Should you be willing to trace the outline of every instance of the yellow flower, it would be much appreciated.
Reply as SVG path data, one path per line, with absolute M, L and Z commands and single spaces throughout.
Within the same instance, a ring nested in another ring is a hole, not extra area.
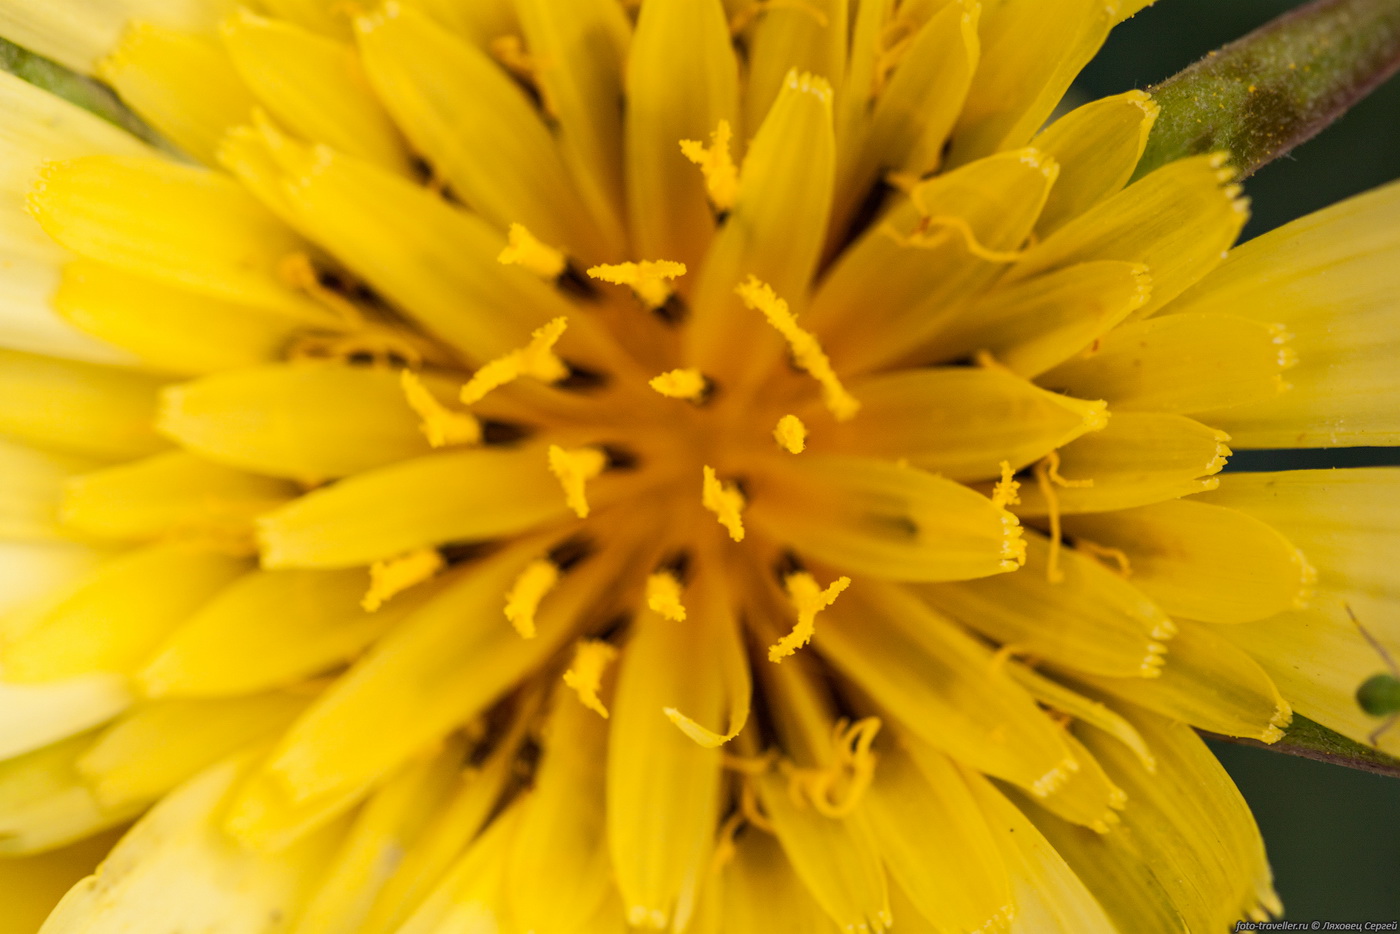
M 44 934 L 172 930 L 299 934 L 850 931 L 1205 931 L 1280 910 L 1253 818 L 1192 727 L 1273 742 L 1298 712 L 1363 741 L 1377 726 L 1351 695 L 1381 665 L 1346 606 L 1390 644 L 1400 476 L 1392 469 L 1218 475 L 1232 449 L 1400 443 L 1392 346 L 1400 270 L 1400 186 L 1352 200 L 1230 252 L 1247 210 L 1220 157 L 1185 158 L 1128 185 L 1158 108 L 1137 91 L 1083 106 L 1038 129 L 1108 30 L 1140 1 L 645 0 L 636 11 L 615 0 L 268 0 L 226 16 L 214 0 L 0 0 L 0 24 L 18 40 L 105 80 L 189 160 L 161 151 L 11 77 L 0 75 L 0 237 L 7 290 L 0 304 L 0 533 L 5 535 L 0 757 L 0 894 L 39 901 L 56 857 L 28 857 L 136 819 L 101 870 L 62 901 Z

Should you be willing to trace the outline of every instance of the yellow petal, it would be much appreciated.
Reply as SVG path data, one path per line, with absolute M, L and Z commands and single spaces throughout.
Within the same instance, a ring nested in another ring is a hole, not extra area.
M 389 5 L 356 20 L 358 42 L 371 82 L 408 137 L 459 195 L 498 230 L 520 222 L 546 243 L 567 245 L 569 253 L 591 260 L 599 258 L 596 226 L 580 199 L 546 125 L 519 86 L 482 50 L 447 32 L 422 15 L 398 5 Z
M 996 476 L 1003 459 L 1016 471 L 1083 435 L 1101 430 L 1106 420 L 1105 405 L 1048 392 L 999 368 L 950 367 L 895 371 L 852 383 L 852 393 L 862 401 L 861 416 L 845 424 L 824 424 L 810 444 L 814 452 L 851 452 L 873 457 L 902 458 L 915 465 L 955 480 L 966 481 Z M 812 407 L 802 413 L 814 423 L 822 416 Z
M 112 554 L 109 550 L 65 542 L 17 542 L 0 539 L 0 632 L 13 631 L 34 614 L 42 611 L 53 593 L 70 588 L 93 573 Z
M 1175 628 L 1165 612 L 1135 588 L 1094 560 L 1072 549 L 1060 552 L 1058 565 L 1063 577 L 1052 584 L 1047 578 L 1049 545 L 1040 534 L 1027 535 L 1027 565 L 1015 574 L 985 580 L 918 586 L 915 590 L 929 603 L 1005 646 L 1071 669 L 1119 677 L 1152 677 L 1157 674 Z
M 629 218 L 634 248 L 639 255 L 672 257 L 693 269 L 699 268 L 715 226 L 703 179 L 693 166 L 674 158 L 678 140 L 705 140 L 722 120 L 734 124 L 738 110 L 738 66 L 720 1 L 680 2 L 648 2 L 639 13 L 635 35 L 629 52 L 626 76 L 627 105 L 625 133 Z M 688 282 L 677 284 L 682 293 L 690 291 Z
M 224 49 L 214 39 L 143 22 L 131 24 L 114 50 L 97 64 L 97 74 L 117 91 L 121 98 L 164 136 L 204 163 L 213 165 L 220 138 L 228 128 L 246 120 L 256 100 L 243 83 Z
M 128 820 L 141 810 L 145 803 L 113 809 L 102 806 L 78 773 L 75 763 L 94 741 L 90 732 L 71 737 L 16 757 L 0 761 L 0 859 L 51 850 Z
M 622 111 L 619 104 L 624 94 L 624 68 L 632 32 L 630 22 L 617 0 L 580 0 L 562 5 L 549 0 L 517 0 L 516 7 L 527 49 L 535 68 L 535 77 L 546 109 L 558 122 L 558 145 L 574 177 L 575 187 L 602 229 L 609 245 L 620 243 L 621 218 L 615 211 L 624 203 L 622 176 Z
M 985 816 L 1005 860 L 1012 885 L 1015 913 L 1009 929 L 1012 934 L 1112 934 L 1120 930 L 1109 919 L 1103 908 L 1059 852 L 1057 844 L 1047 839 L 1025 815 L 985 778 L 964 769 L 962 774 Z M 1099 836 L 1086 830 L 1080 832 L 1092 838 Z
M 104 808 L 116 809 L 157 799 L 211 765 L 285 728 L 308 705 L 309 696 L 278 692 L 230 699 L 161 701 L 140 706 L 99 734 L 92 745 L 77 761 L 77 770 Z
M 1153 411 L 1186 414 L 1209 411 L 1270 399 L 1290 389 L 1284 373 L 1297 361 L 1290 334 L 1278 325 L 1268 325 L 1233 316 L 1209 314 L 1181 314 L 1124 325 L 1106 333 L 1087 355 L 1071 360 L 1041 375 L 1042 384 L 1079 395 L 1104 398 L 1115 411 Z
M 1080 70 L 1098 50 L 1116 19 L 1114 6 L 1094 0 L 1060 0 L 1056 2 L 1018 2 L 990 4 L 981 27 L 984 63 L 975 76 L 955 134 L 951 160 L 956 164 L 995 151 L 1023 144 L 1046 120 Z
M 42 357 L 0 349 L 0 431 L 9 437 L 41 447 L 104 458 L 121 458 L 147 455 L 165 446 L 152 429 L 159 379 L 127 370 Z
M 281 740 L 264 770 L 294 802 L 323 801 L 379 778 L 411 755 L 467 721 L 558 648 L 589 601 L 609 580 L 613 560 L 596 557 L 568 574 L 541 609 L 538 638 L 524 641 L 499 619 L 501 597 L 538 546 L 528 542 L 455 577 L 329 689 Z
M 858 575 L 897 580 L 953 580 L 989 576 L 1017 568 L 1023 557 L 1020 529 L 1014 517 L 984 497 L 955 482 L 912 467 L 903 467 L 872 459 L 831 455 L 775 460 L 764 465 L 763 474 L 752 479 L 746 519 L 800 553 L 808 554 Z M 812 510 L 811 503 L 829 504 L 820 514 Z
M 805 0 L 800 4 L 765 4 L 749 8 L 758 15 L 744 39 L 748 50 L 748 78 L 744 98 L 744 124 L 749 127 L 758 127 L 782 93 L 782 88 L 791 69 L 809 73 L 838 88 L 843 82 L 845 61 L 848 54 L 848 31 L 851 3 L 847 0 Z
M 223 26 L 222 39 L 235 68 L 249 89 L 277 120 L 299 135 L 406 174 L 410 173 L 410 157 L 402 137 L 373 95 L 354 48 L 283 22 L 264 18 L 240 8 Z
M 663 713 L 689 738 L 704 747 L 711 748 L 720 746 L 736 738 L 746 725 L 751 712 L 752 678 L 739 619 L 735 615 L 727 582 L 722 575 L 700 575 L 692 586 L 693 601 L 691 625 L 701 627 L 712 642 L 706 650 L 706 659 L 713 659 L 719 666 L 718 677 L 723 691 L 728 712 L 726 721 L 715 720 L 717 726 L 723 721 L 726 732 L 720 733 L 701 724 L 681 709 L 666 707 Z
M 742 167 L 738 196 L 698 275 L 692 296 L 692 318 L 686 329 L 686 362 L 722 381 L 738 364 L 732 351 L 736 337 L 762 328 L 741 306 L 734 289 L 750 275 L 768 283 L 777 294 L 798 303 L 803 298 L 816 267 L 831 206 L 834 171 L 834 144 L 830 87 L 824 79 L 790 72 L 774 105 L 750 145 Z M 775 357 L 781 345 L 773 338 L 766 338 Z
M 1160 109 L 1147 93 L 1135 90 L 1082 105 L 1061 117 L 1034 138 L 1032 144 L 1058 161 L 1064 168 L 1037 223 L 1037 234 L 1044 237 L 1122 188 L 1135 170 Z
M 904 590 L 893 585 L 864 581 L 827 612 L 831 620 L 817 635 L 816 646 L 825 658 L 844 672 L 901 722 L 910 734 L 970 766 L 1046 795 L 1063 782 L 1076 766 L 1053 723 L 1035 705 L 1030 696 L 1008 679 L 988 677 L 993 662 L 990 650 Z
M 133 673 L 167 634 L 187 619 L 204 602 L 248 568 L 245 561 L 177 544 L 149 546 L 118 557 L 66 592 L 55 596 L 51 604 L 25 627 L 9 634 L 4 653 L 6 677 L 19 681 L 40 681 L 96 672 Z
M 478 217 L 452 207 L 436 195 L 386 171 L 324 148 L 308 148 L 266 130 L 230 138 L 223 153 L 224 162 L 254 189 L 273 189 L 297 226 L 422 325 L 462 350 L 473 363 L 482 363 L 525 344 L 531 331 L 548 320 L 568 316 L 573 308 L 551 288 L 523 268 L 502 266 L 496 259 L 506 244 L 505 235 Z
M 353 474 L 429 453 L 431 448 L 403 394 L 398 374 L 392 370 L 307 362 L 232 370 L 168 388 L 163 394 L 159 430 L 187 448 L 217 462 L 259 473 L 312 481 Z
M 1111 694 L 1205 730 L 1272 743 L 1281 738 L 1292 717 L 1292 709 L 1260 665 L 1218 634 L 1219 628 L 1180 620 L 1160 677 L 1148 680 L 1125 681 L 1084 674 L 1083 680 Z
M 359 475 L 308 495 L 258 520 L 265 567 L 347 567 L 392 557 L 427 546 L 451 542 L 477 541 L 518 533 L 567 513 L 556 479 L 547 471 L 545 453 L 535 445 L 516 449 L 468 449 L 413 459 Z
M 350 659 L 403 619 L 424 597 L 417 592 L 395 599 L 377 613 L 368 613 L 359 605 L 366 581 L 363 570 L 338 571 L 261 571 L 248 574 L 220 593 L 166 639 L 139 673 L 139 682 L 147 696 L 197 697 L 238 695 L 291 684 Z
M 52 301 L 54 309 L 65 320 L 86 333 L 129 350 L 152 369 L 187 375 L 270 362 L 279 356 L 299 323 L 296 319 L 261 308 L 231 304 L 98 263 L 80 260 L 66 265 Z
M 46 934 L 115 934 L 161 924 L 173 929 L 203 930 L 225 934 L 285 931 L 311 890 L 340 831 L 329 830 L 275 855 L 252 852 L 237 845 L 219 829 L 218 818 L 229 793 L 248 768 L 245 756 L 209 769 L 164 800 L 126 836 L 103 865 L 101 873 L 84 880 L 68 894 L 44 927 Z
M 176 451 L 71 478 L 64 486 L 61 511 L 64 525 L 91 535 L 106 538 L 151 539 L 166 535 L 235 545 L 250 538 L 253 518 L 294 498 L 295 490 L 290 484 L 215 464 L 183 451 Z
M 286 256 L 305 251 L 304 243 L 261 207 L 235 181 L 214 172 L 156 159 L 94 156 L 48 165 L 30 197 L 30 210 L 53 239 L 83 256 L 217 299 L 280 311 L 311 323 L 334 326 L 338 320 L 296 292 L 278 273 Z
M 1220 480 L 1215 477 L 1231 453 L 1228 435 L 1183 416 L 1132 411 L 1115 413 L 1104 430 L 1077 439 L 1060 450 L 1059 474 L 1073 481 L 1091 479 L 1094 484 L 1056 489 L 1057 509 L 1064 514 L 1124 509 L 1214 489 Z M 1040 515 L 1050 511 L 1042 490 L 1029 484 L 1020 494 L 1019 515 Z
M 1158 773 L 1149 775 L 1125 750 L 1090 735 L 1085 740 L 1129 795 L 1130 805 L 1122 814 L 1123 827 L 1105 835 L 1087 834 L 1034 812 L 1037 825 L 1078 872 L 1123 930 L 1208 930 L 1225 928 L 1243 917 L 1261 920 L 1281 912 L 1258 831 L 1246 803 L 1204 742 L 1184 725 L 1142 713 L 1133 716 L 1134 724 L 1160 754 Z
M 59 516 L 60 504 L 65 482 L 71 478 L 100 466 L 101 462 L 86 458 L 43 451 L 0 439 L 0 537 L 25 541 L 53 541 L 73 538 L 72 530 L 64 528 Z
M 1273 528 L 1239 511 L 1189 500 L 1177 500 L 1111 513 L 1086 514 L 1067 518 L 1064 525 L 1068 534 L 1122 550 L 1130 562 L 1132 584 L 1160 604 L 1170 614 L 1219 623 L 1245 622 L 1306 604 L 1317 575 L 1303 554 Z
M 561 691 L 543 731 L 544 755 L 535 777 L 532 794 L 524 804 L 514 841 L 506 858 L 506 900 L 516 925 L 523 931 L 578 931 L 599 909 L 612 886 L 608 850 L 599 844 L 604 834 L 604 784 L 608 724 Z
M 916 759 L 893 743 L 882 752 L 864 809 L 878 850 L 894 881 L 908 896 L 912 907 L 939 930 L 979 931 L 993 928 L 1013 911 L 1006 864 L 979 808 L 953 764 L 941 753 L 926 749 Z M 895 931 L 903 931 L 907 919 L 896 913 Z
M 66 892 L 84 877 L 91 874 L 116 842 L 120 832 L 108 832 L 54 851 L 26 857 L 8 857 L 0 865 L 0 904 L 5 904 L 6 912 L 0 924 L 2 934 L 31 934 L 40 929 L 45 919 Z
M 116 46 L 121 33 L 130 20 L 150 20 L 173 29 L 200 31 L 211 29 L 221 13 L 219 5 L 203 0 L 125 0 L 117 4 L 84 0 L 55 0 L 37 7 L 26 0 L 4 0 L 0 5 L 0 33 L 12 41 L 80 72 L 90 73 L 97 60 Z
M 1228 183 L 1233 173 L 1224 167 L 1224 157 L 1219 154 L 1177 160 L 1111 196 L 1055 231 L 1028 252 L 1014 274 L 1022 278 L 1071 263 L 1092 260 L 1116 260 L 1145 264 L 1154 287 L 1150 301 L 1134 312 L 1134 317 L 1146 317 L 1183 292 L 1220 263 L 1247 219 L 1247 203 L 1239 199 L 1239 186 Z
M 646 610 L 638 615 L 620 663 L 612 706 L 607 772 L 607 834 L 609 851 L 631 925 L 665 929 L 679 910 L 685 889 L 696 884 L 707 863 L 712 836 L 719 817 L 720 755 L 717 749 L 701 747 L 669 722 L 662 709 L 675 708 L 703 723 L 714 723 L 724 715 L 725 689 L 706 664 L 685 663 L 684 659 L 710 659 L 703 649 L 715 636 L 704 627 L 675 623 Z
M 1068 688 L 1053 677 L 1042 675 L 1035 669 L 1016 661 L 1007 660 L 1005 670 L 1041 704 L 1048 708 L 1092 726 L 1118 741 L 1135 754 L 1147 771 L 1152 772 L 1156 769 L 1155 757 L 1138 731 L 1121 715 L 1106 705 Z
M 390 778 L 364 805 L 296 924 L 295 934 L 361 934 L 366 917 L 393 874 L 405 851 L 411 850 L 436 818 L 440 808 L 447 803 L 459 780 L 462 743 L 448 743 L 441 753 L 413 762 Z
M 500 931 L 506 922 L 506 908 L 503 888 L 507 853 L 519 823 L 523 807 L 518 803 L 495 819 L 454 864 L 446 876 L 403 925 L 396 929 L 396 934 L 441 934 L 445 932 Z
M 481 0 L 468 4 L 459 3 L 454 0 L 411 0 L 407 5 L 418 8 L 431 15 L 437 21 L 483 49 L 487 48 L 492 40 L 505 36 L 519 35 L 519 25 L 513 0 Z
M 725 866 L 722 875 L 706 887 L 719 889 L 714 931 L 760 931 L 775 934 L 835 934 L 841 929 L 814 900 L 811 890 L 795 873 L 791 864 L 775 839 L 766 833 L 749 830 L 736 841 L 733 862 Z
M 112 674 L 95 674 L 36 685 L 19 685 L 0 680 L 0 760 L 12 758 L 85 731 L 116 716 L 130 705 L 132 698 L 123 679 Z
M 1108 331 L 1149 300 L 1152 285 L 1145 266 L 1128 262 L 1105 260 L 1077 264 L 1000 287 L 993 287 L 929 343 L 935 359 L 955 359 L 986 350 L 996 362 L 1016 373 L 1032 378 L 1091 345 L 1094 339 Z
M 1222 414 L 1212 422 L 1232 433 L 1240 447 L 1314 447 L 1395 444 L 1400 438 L 1391 399 L 1395 396 L 1394 297 L 1400 287 L 1400 237 L 1392 221 L 1400 204 L 1400 185 L 1390 185 L 1317 213 L 1260 237 L 1235 251 L 1220 268 L 1170 307 L 1173 312 L 1223 311 L 1265 323 L 1282 323 L 1296 338 L 1300 362 L 1287 376 L 1295 391 Z

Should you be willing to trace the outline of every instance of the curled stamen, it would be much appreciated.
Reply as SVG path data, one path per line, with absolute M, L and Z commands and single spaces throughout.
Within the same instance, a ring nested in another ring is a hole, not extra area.
M 711 144 L 708 148 L 698 140 L 680 140 L 680 147 L 684 156 L 700 167 L 703 174 L 709 199 L 716 210 L 723 212 L 732 208 L 737 197 L 739 183 L 738 168 L 733 159 L 730 149 L 732 129 L 727 120 L 720 119 L 716 129 L 711 135 Z
M 872 782 L 877 758 L 870 748 L 882 725 L 879 717 L 868 717 L 853 723 L 843 719 L 835 724 L 832 737 L 833 761 L 828 767 L 817 769 L 788 768 L 789 794 L 796 803 L 809 803 L 819 813 L 830 818 L 843 818 L 854 812 Z M 844 779 L 846 783 L 843 792 L 838 796 L 835 789 Z
M 445 566 L 444 557 L 434 548 L 423 548 L 390 560 L 376 562 L 370 567 L 371 584 L 361 603 L 362 608 L 368 612 L 374 612 L 395 595 L 415 585 L 431 578 Z
M 908 235 L 902 235 L 888 222 L 880 229 L 902 246 L 925 248 L 940 245 L 949 233 L 957 234 L 968 252 L 975 257 L 994 263 L 1013 263 L 1021 259 L 1024 253 L 1020 251 L 995 251 L 981 244 L 967 220 L 956 216 L 924 216 Z
M 1046 579 L 1051 583 L 1061 583 L 1064 579 L 1064 573 L 1059 567 L 1062 531 L 1058 494 L 1050 477 L 1048 461 L 1044 460 L 1037 464 L 1034 471 L 1038 488 L 1045 499 L 1050 525 L 1050 543 L 1046 571 Z
M 795 315 L 790 311 L 787 302 L 777 296 L 771 287 L 755 277 L 751 276 L 735 290 L 748 307 L 761 313 L 788 343 L 797 365 L 812 376 L 820 385 L 824 403 L 839 422 L 854 418 L 861 404 L 847 392 L 836 375 L 826 354 L 815 336 L 798 326 Z
M 602 640 L 582 640 L 577 644 L 572 665 L 563 675 L 563 682 L 576 692 L 581 703 L 605 719 L 609 719 L 609 712 L 599 696 L 603 675 L 607 667 L 618 655 L 617 648 Z
M 521 224 L 511 223 L 508 233 L 508 245 L 498 254 L 497 261 L 504 265 L 520 265 L 545 280 L 552 281 L 564 272 L 568 262 L 563 252 L 540 241 Z
M 522 571 L 507 594 L 504 614 L 522 638 L 530 639 L 536 636 L 535 614 L 542 599 L 558 582 L 560 575 L 559 568 L 550 560 L 541 558 L 533 561 Z
M 420 428 L 433 448 L 450 445 L 477 444 L 482 440 L 483 431 L 480 421 L 470 413 L 450 411 L 424 385 L 417 375 L 407 369 L 401 372 L 401 385 L 409 405 L 421 419 Z
M 549 383 L 559 382 L 570 375 L 569 368 L 553 353 L 553 347 L 562 336 L 567 327 L 567 318 L 558 317 L 532 332 L 531 341 L 523 348 L 515 350 L 482 366 L 461 390 L 461 402 L 469 405 L 478 402 L 494 389 L 507 384 L 522 376 L 527 376 Z

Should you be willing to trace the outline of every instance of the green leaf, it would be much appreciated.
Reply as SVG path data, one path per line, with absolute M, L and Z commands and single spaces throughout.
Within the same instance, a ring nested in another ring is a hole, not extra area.
M 1395 0 L 1317 0 L 1278 18 L 1149 90 L 1162 109 L 1136 173 L 1138 177 L 1180 157 L 1226 150 L 1241 178 L 1316 135 L 1400 68 L 1400 3 Z
M 1317 723 L 1295 714 L 1291 724 L 1283 738 L 1273 744 L 1203 732 L 1210 739 L 1255 747 L 1393 777 L 1400 777 L 1400 761 L 1372 747 L 1356 742 Z
M 93 79 L 79 74 L 0 37 L 0 69 L 93 113 L 159 148 L 168 149 L 168 145 L 121 101 L 108 87 Z

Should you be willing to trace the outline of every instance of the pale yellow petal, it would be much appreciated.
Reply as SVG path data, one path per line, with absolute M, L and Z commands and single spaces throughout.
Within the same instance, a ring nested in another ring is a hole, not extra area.
M 634 248 L 639 255 L 670 257 L 698 270 L 716 225 L 702 174 L 686 160 L 677 159 L 676 147 L 681 140 L 706 140 L 722 120 L 735 124 L 738 110 L 738 66 L 720 0 L 660 2 L 645 3 L 639 13 L 636 34 L 629 53 L 626 76 L 627 104 L 625 132 L 629 218 Z M 676 285 L 684 295 L 691 287 L 684 279 Z
M 1104 404 L 1048 392 L 999 368 L 946 367 L 896 371 L 851 383 L 851 393 L 862 402 L 859 416 L 849 422 L 832 424 L 815 405 L 803 411 L 804 420 L 820 426 L 809 444 L 813 452 L 841 452 L 903 460 L 954 480 L 967 481 L 997 476 L 1003 460 L 1017 471 L 1078 437 L 1101 430 L 1107 417 Z
M 118 715 L 132 703 L 132 697 L 123 678 L 109 674 L 93 674 L 36 685 L 14 684 L 0 680 L 0 760 L 12 758 L 85 731 Z
M 112 553 L 108 550 L 75 543 L 59 542 L 17 542 L 0 539 L 0 633 L 11 631 L 45 606 L 45 599 L 54 593 L 68 588 L 92 574 Z
M 77 761 L 76 768 L 101 805 L 114 810 L 158 799 L 204 769 L 249 746 L 262 742 L 290 724 L 312 699 L 307 694 L 277 693 L 227 699 L 160 701 L 139 706 L 102 732 Z
M 1224 167 L 1225 156 L 1218 154 L 1180 159 L 1148 175 L 1068 222 L 1027 252 L 1015 275 L 1023 277 L 1076 262 L 1092 260 L 1115 260 L 1146 264 L 1153 288 L 1151 299 L 1133 314 L 1137 317 L 1146 317 L 1183 292 L 1220 263 L 1248 218 L 1247 203 L 1239 199 L 1240 187 L 1229 183 L 1232 172 Z
M 1159 112 L 1159 107 L 1146 92 L 1135 90 L 1085 104 L 1062 116 L 1034 138 L 1031 144 L 1057 160 L 1064 168 L 1037 223 L 1037 233 L 1044 237 L 1122 188 L 1133 174 Z
M 1113 411 L 1151 411 L 1186 414 L 1212 411 L 1273 398 L 1290 390 L 1287 372 L 1298 359 L 1288 332 L 1278 325 L 1269 325 L 1233 316 L 1212 314 L 1180 314 L 1127 324 L 1107 332 L 1088 352 L 1039 376 L 1040 383 L 1056 389 L 1107 400 Z
M 520 820 L 522 804 L 517 804 L 499 815 L 453 865 L 447 875 L 395 934 L 473 934 L 500 931 L 507 922 L 503 887 L 507 853 Z
M 65 528 L 60 518 L 60 505 L 65 483 L 71 478 L 101 466 L 103 461 L 77 456 L 48 452 L 0 439 L 0 538 L 24 541 L 57 541 L 73 538 L 73 530 Z
M 134 273 L 222 300 L 280 311 L 311 323 L 335 325 L 339 320 L 295 291 L 278 273 L 286 256 L 305 251 L 304 243 L 259 205 L 237 183 L 223 174 L 156 159 L 95 156 L 52 164 L 45 169 L 30 198 L 30 210 L 53 239 L 80 254 Z
M 929 603 L 1016 652 L 1034 656 L 1069 669 L 1127 678 L 1156 676 L 1175 628 L 1165 612 L 1137 589 L 1093 559 L 1069 548 L 1058 555 L 1059 578 L 1053 582 L 1047 578 L 1049 545 L 1043 535 L 1027 534 L 1027 564 L 1020 572 L 992 579 L 917 586 L 915 591 Z
M 1104 430 L 1083 436 L 1060 449 L 1059 473 L 1070 482 L 1092 480 L 1092 485 L 1057 488 L 1054 492 L 1056 507 L 1063 514 L 1114 510 L 1144 505 L 1213 489 L 1221 481 L 1216 477 L 1231 453 L 1225 433 L 1180 415 L 1128 411 L 1114 413 Z M 1050 510 L 1043 491 L 1029 483 L 1020 491 L 1019 515 L 1043 515 Z
M 19 630 L 9 632 L 4 649 L 5 677 L 22 682 L 43 681 L 97 672 L 133 673 L 169 632 L 182 623 L 209 598 L 247 569 L 247 561 L 182 545 L 155 545 L 126 553 L 108 563 L 69 590 L 54 596 L 48 606 Z
M 1276 530 L 1241 511 L 1190 500 L 1176 500 L 1110 513 L 1085 514 L 1066 518 L 1065 529 L 1070 536 L 1086 538 L 1099 545 L 1122 550 L 1130 564 L 1130 582 L 1162 606 L 1168 613 L 1216 623 L 1244 622 L 1305 605 L 1317 575 L 1304 554 Z
M 1082 680 L 1110 694 L 1194 726 L 1225 735 L 1242 736 L 1271 743 L 1281 738 L 1292 717 L 1292 709 L 1263 668 L 1244 652 L 1231 645 L 1221 634 L 1222 628 L 1179 619 L 1179 631 L 1171 643 L 1160 677 L 1145 681 L 1125 681 L 1081 673 Z
M 988 576 L 1015 569 L 1024 557 L 1020 528 L 1015 518 L 990 500 L 953 481 L 919 469 L 866 458 L 828 455 L 775 460 L 764 464 L 763 474 L 752 477 L 745 519 L 787 546 L 856 574 L 885 579 L 926 581 L 967 579 Z M 824 503 L 822 511 L 813 511 L 812 503 Z
M 548 471 L 545 452 L 534 445 L 515 449 L 469 449 L 416 458 L 356 476 L 308 495 L 258 520 L 265 567 L 348 567 L 394 557 L 433 544 L 484 540 L 520 532 L 569 513 L 557 481 Z
M 6 909 L 0 920 L 0 934 L 33 934 L 67 891 L 86 876 L 90 875 L 116 842 L 120 832 L 114 831 L 97 835 L 60 849 L 27 857 L 9 857 L 0 862 L 0 902 Z
M 224 9 L 224 3 L 213 0 L 54 0 L 37 5 L 25 0 L 4 0 L 0 5 L 0 32 L 10 40 L 80 72 L 91 72 L 96 62 L 116 46 L 122 32 L 131 20 L 152 21 L 172 29 L 206 31 L 211 30 Z
M 104 808 L 76 770 L 76 762 L 93 743 L 93 732 L 74 736 L 10 759 L 0 761 L 0 859 L 51 850 L 127 821 L 145 805 Z
M 226 51 L 211 37 L 162 27 L 146 21 L 129 25 L 117 46 L 97 64 L 97 74 L 155 129 L 181 149 L 205 163 L 213 165 L 220 139 L 228 128 L 246 120 L 256 101 L 237 73 Z
M 407 174 L 411 171 L 410 157 L 404 140 L 371 91 L 365 72 L 353 47 L 276 20 L 266 19 L 241 8 L 222 28 L 223 41 L 234 66 L 248 88 L 276 119 L 298 135 Z
M 163 392 L 159 426 L 162 433 L 189 449 L 216 462 L 254 472 L 311 481 L 344 476 L 428 454 L 432 449 L 402 391 L 398 374 L 393 370 L 307 362 L 231 370 L 168 388 Z
M 118 934 L 139 929 L 202 930 L 217 934 L 284 934 L 314 885 L 339 831 L 331 829 L 277 854 L 255 853 L 239 846 L 219 829 L 218 817 L 231 790 L 247 771 L 247 756 L 211 768 L 162 801 L 126 836 L 103 865 L 101 873 L 84 880 L 69 893 L 42 929 L 45 934 Z
M 15 351 L 0 350 L 0 433 L 38 447 L 102 458 L 121 458 L 148 455 L 166 446 L 153 429 L 156 395 L 161 381 L 153 376 L 122 369 L 37 356 Z
M 1286 395 L 1221 414 L 1212 422 L 1230 432 L 1240 447 L 1319 447 L 1400 443 L 1400 427 L 1396 423 L 1395 297 L 1400 288 L 1400 236 L 1393 221 L 1400 204 L 1400 185 L 1390 185 L 1309 216 L 1256 239 L 1235 251 L 1220 268 L 1170 307 L 1171 312 L 1225 312 L 1268 324 L 1281 323 L 1294 335 L 1300 364 L 1285 377 L 1296 388 Z

